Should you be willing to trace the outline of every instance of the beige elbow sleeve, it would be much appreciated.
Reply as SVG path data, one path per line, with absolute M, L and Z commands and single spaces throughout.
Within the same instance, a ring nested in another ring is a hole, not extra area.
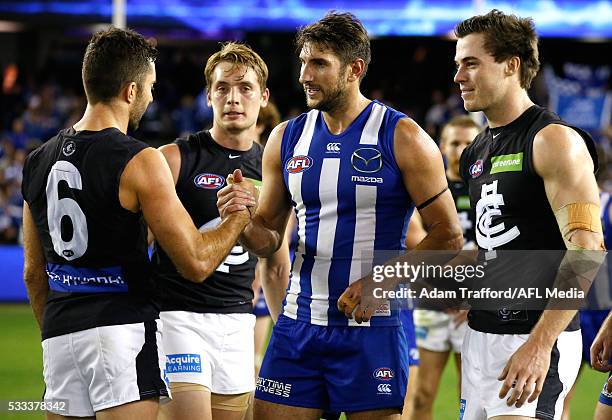
M 570 203 L 555 211 L 555 216 L 558 222 L 562 236 L 569 250 L 570 249 L 582 249 L 584 248 L 571 242 L 572 233 L 577 230 L 582 230 L 601 234 L 603 233 L 600 215 L 600 209 L 598 205 L 591 203 Z M 602 241 L 600 245 L 600 249 L 605 249 L 602 235 Z

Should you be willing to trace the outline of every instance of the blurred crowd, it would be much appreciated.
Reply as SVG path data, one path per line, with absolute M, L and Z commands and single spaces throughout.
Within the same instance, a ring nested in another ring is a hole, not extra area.
M 6 65 L 2 70 L 2 87 L 0 98 L 0 243 L 18 243 L 20 239 L 22 200 L 20 189 L 23 163 L 27 154 L 62 129 L 75 123 L 83 114 L 86 104 L 80 78 L 81 49 L 50 54 L 41 72 L 24 74 L 15 64 Z M 414 118 L 434 139 L 438 140 L 441 127 L 453 116 L 465 113 L 460 93 L 452 82 L 452 61 L 449 69 L 436 62 L 428 62 L 427 49 L 416 46 L 410 56 L 410 66 L 396 68 L 385 65 L 372 65 L 363 85 L 363 91 L 368 97 L 382 101 Z M 178 137 L 209 127 L 212 121 L 212 110 L 207 106 L 203 72 L 204 62 L 210 51 L 204 50 L 193 53 L 182 53 L 175 49 L 169 52 L 162 49 L 157 64 L 157 81 L 154 100 L 143 117 L 135 137 L 155 146 L 167 143 Z M 286 66 L 286 56 L 271 55 L 274 45 L 262 44 L 263 55 L 270 68 L 269 85 L 273 101 L 278 105 L 283 120 L 294 117 L 305 110 L 303 94 L 297 81 L 299 72 L 297 61 L 291 66 Z M 547 105 L 548 98 L 545 83 L 538 77 L 529 93 L 537 104 Z M 602 148 L 604 152 L 609 149 L 609 136 Z M 603 169 L 604 182 L 609 179 L 608 170 Z M 442 44 L 435 47 L 449 49 L 449 54 L 453 47 Z M 210 45 L 211 51 L 217 48 L 217 43 Z M 442 85 L 435 80 L 445 80 Z

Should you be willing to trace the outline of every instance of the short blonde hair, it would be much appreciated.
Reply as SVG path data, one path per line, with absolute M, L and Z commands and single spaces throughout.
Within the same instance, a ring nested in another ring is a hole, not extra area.
M 480 132 L 483 128 L 469 115 L 460 115 L 454 117 L 447 122 L 442 128 L 440 138 L 442 143 L 446 141 L 446 136 L 448 129 L 452 127 L 473 128 Z
M 235 42 L 222 43 L 221 50 L 213 54 L 207 61 L 205 68 L 205 77 L 208 88 L 212 87 L 212 77 L 214 70 L 219 63 L 223 62 L 227 62 L 232 64 L 230 71 L 233 71 L 236 67 L 241 66 L 248 68 L 252 68 L 256 74 L 262 92 L 265 90 L 268 77 L 268 70 L 267 66 L 261 57 L 247 45 Z

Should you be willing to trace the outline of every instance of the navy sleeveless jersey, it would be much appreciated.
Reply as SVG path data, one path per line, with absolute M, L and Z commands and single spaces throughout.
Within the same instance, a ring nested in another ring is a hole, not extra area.
M 453 197 L 463 234 L 464 240 L 464 247 L 469 249 L 475 247 L 474 212 L 470 205 L 469 188 L 467 184 L 462 180 L 453 181 L 447 178 L 449 189 Z
M 139 152 L 149 146 L 126 135 L 114 127 L 98 131 L 76 131 L 70 128 L 61 132 L 29 155 L 24 163 L 22 191 L 25 200 L 28 204 L 43 247 L 50 290 L 45 308 L 42 337 L 46 338 L 100 326 L 141 322 L 158 318 L 158 309 L 154 303 L 155 289 L 151 278 L 146 239 L 147 230 L 141 213 L 133 213 L 123 208 L 119 201 L 119 182 L 125 166 Z
M 216 205 L 217 191 L 225 185 L 225 177 L 236 169 L 240 169 L 245 177 L 251 179 L 257 186 L 261 181 L 261 169 L 262 147 L 256 143 L 247 151 L 238 151 L 226 148 L 215 142 L 208 131 L 201 131 L 183 139 L 175 140 L 181 155 L 181 166 L 176 185 L 177 195 L 190 215 L 195 225 L 201 230 L 212 228 L 220 223 L 221 219 Z M 257 258 L 237 244 L 226 258 L 204 282 L 196 284 L 182 277 L 164 250 L 156 244 L 152 260 L 156 266 L 156 277 L 159 281 L 161 310 L 165 311 L 178 310 L 205 313 L 251 313 L 254 295 L 252 285 Z
M 290 121 L 286 127 L 282 138 L 281 153 L 283 175 L 298 221 L 298 242 L 292 267 L 290 283 L 282 312 L 288 317 L 319 325 L 358 325 L 352 320 L 348 320 L 337 309 L 337 300 L 349 284 L 368 274 L 374 263 L 373 251 L 404 249 L 405 234 L 414 205 L 406 190 L 394 153 L 394 132 L 398 121 L 406 116 L 374 100 L 361 113 L 342 134 L 336 135 L 329 132 L 321 112 L 313 110 Z M 365 326 L 399 325 L 399 318 L 396 310 L 390 306 L 379 310 Z
M 553 113 L 534 104 L 508 125 L 491 129 L 486 127 L 462 153 L 460 167 L 461 176 L 469 185 L 471 206 L 475 210 L 476 224 L 476 240 L 479 248 L 488 255 L 496 255 L 496 251 L 515 250 L 566 250 L 555 216 L 547 198 L 542 178 L 536 173 L 533 163 L 533 141 L 537 133 L 549 124 L 558 124 L 571 127 L 582 136 L 597 168 L 597 161 L 594 144 L 590 136 L 583 130 L 570 126 Z M 511 282 L 517 288 L 531 279 L 538 279 L 539 286 L 552 285 L 557 271 L 549 269 L 557 263 L 552 256 L 548 265 L 535 260 L 535 255 L 526 252 L 509 259 L 499 259 L 497 264 L 493 259 L 486 269 L 496 270 L 497 276 L 489 275 L 485 278 L 496 278 Z M 469 326 L 477 330 L 490 333 L 519 334 L 529 333 L 541 315 L 541 311 L 510 310 L 501 307 L 498 311 L 472 310 L 469 314 Z M 579 327 L 577 316 L 568 328 L 573 331 Z

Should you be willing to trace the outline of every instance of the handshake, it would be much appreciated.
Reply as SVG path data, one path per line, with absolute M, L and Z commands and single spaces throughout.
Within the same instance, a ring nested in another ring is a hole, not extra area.
M 236 169 L 232 174 L 228 175 L 227 180 L 227 185 L 218 191 L 217 196 L 217 207 L 222 220 L 233 214 L 237 217 L 241 217 L 250 220 L 256 212 L 258 203 L 258 192 L 254 184 L 248 179 L 243 176 L 240 169 Z

